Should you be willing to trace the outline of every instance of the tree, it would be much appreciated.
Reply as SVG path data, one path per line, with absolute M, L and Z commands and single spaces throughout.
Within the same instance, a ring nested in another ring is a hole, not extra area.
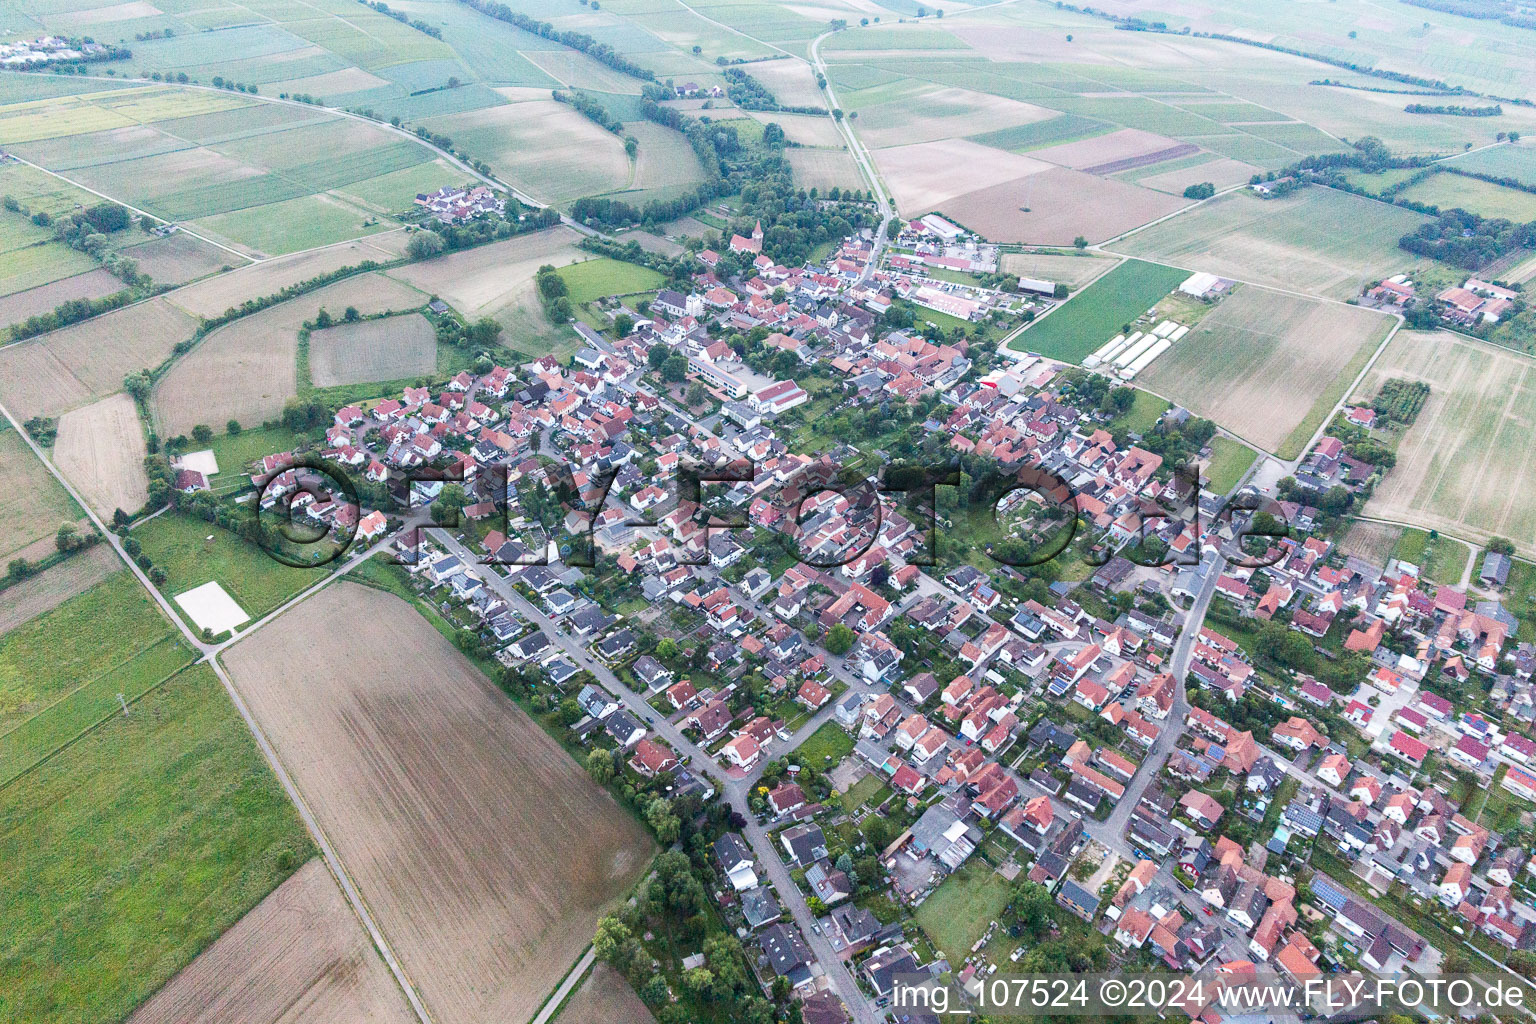
M 315 321 L 315 326 L 321 329 L 330 327 L 333 323 L 333 318 L 325 308 L 321 307 L 316 316 Z
M 242 427 L 240 423 L 237 419 L 231 418 L 226 425 L 226 431 L 229 436 L 237 436 L 242 432 Z
M 639 146 L 638 140 L 634 136 L 630 135 L 625 137 L 624 144 L 626 154 L 630 159 L 634 159 L 638 152 Z
M 32 574 L 35 568 L 24 558 L 16 558 L 9 561 L 7 572 L 8 578 L 13 582 L 21 580 Z
M 147 371 L 141 370 L 127 374 L 124 379 L 124 388 L 139 402 L 146 400 L 153 385 L 153 379 Z
M 662 366 L 661 375 L 663 380 L 672 383 L 678 383 L 685 379 L 688 364 L 685 356 L 680 353 L 669 355 Z
M 623 973 L 627 972 L 642 948 L 629 929 L 617 916 L 608 915 L 599 920 L 593 941 L 593 949 L 595 957 Z
M 625 337 L 634 329 L 634 319 L 627 314 L 619 314 L 614 321 L 614 327 L 620 338 Z
M 426 260 L 441 254 L 445 251 L 446 245 L 441 235 L 433 231 L 423 230 L 412 235 L 407 247 L 407 254 L 414 260 Z
M 212 441 L 213 435 L 212 428 L 205 424 L 198 424 L 193 427 L 192 432 L 193 439 L 202 444 L 206 444 Z
M 589 753 L 586 764 L 589 771 L 599 783 L 605 784 L 611 781 L 615 774 L 614 755 L 609 751 L 598 747 Z
M 659 372 L 671 354 L 671 350 L 663 343 L 655 343 L 647 351 L 647 362 L 651 370 Z
M 167 573 L 161 566 L 155 566 L 150 569 L 148 574 L 151 582 L 158 586 L 165 583 L 168 577 Z
M 672 812 L 670 804 L 665 798 L 657 797 L 648 804 L 645 811 L 646 820 L 659 841 L 668 845 L 676 841 L 680 832 L 680 820 Z
M 70 551 L 81 544 L 76 526 L 71 523 L 63 523 L 58 528 L 55 539 L 57 551 L 65 552 Z
M 857 637 L 851 628 L 842 623 L 838 623 L 830 628 L 823 643 L 827 651 L 835 656 L 843 656 L 851 649 Z
M 1200 200 L 1212 197 L 1216 190 L 1214 183 L 1208 181 L 1188 186 L 1183 193 L 1185 198 Z
M 1075 238 L 1073 243 L 1074 247 L 1080 250 L 1086 249 L 1088 242 L 1085 236 L 1080 235 Z
M 436 500 L 432 502 L 430 509 L 433 520 L 440 525 L 457 525 L 459 516 L 467 501 L 463 486 L 456 483 L 447 483 L 443 487 Z
M 343 320 L 348 323 L 352 323 L 357 322 L 360 318 L 360 313 L 356 307 L 350 305 L 345 308 L 343 316 Z
M 492 318 L 488 316 L 476 320 L 467 330 L 467 340 L 471 346 L 477 348 L 490 348 L 498 343 L 502 330 L 501 324 Z

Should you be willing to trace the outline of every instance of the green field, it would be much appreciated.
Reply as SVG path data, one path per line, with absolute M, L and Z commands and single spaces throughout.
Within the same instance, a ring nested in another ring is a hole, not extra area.
M 390 229 L 398 226 L 392 221 L 380 221 L 377 217 L 334 197 L 315 194 L 233 211 L 205 218 L 196 223 L 217 235 L 246 245 L 270 255 L 279 255 L 317 247 Z
M 153 564 L 166 570 L 169 577 L 160 589 L 168 596 L 178 595 L 211 580 L 216 580 L 254 620 L 327 575 L 329 568 L 298 568 L 285 565 L 236 535 L 190 515 L 168 513 L 135 527 L 131 535 L 139 540 Z
M 1446 161 L 1447 165 L 1468 171 L 1487 174 L 1497 177 L 1514 179 L 1528 185 L 1536 186 L 1536 145 L 1514 145 L 1506 144 L 1478 150 Z
M 1363 285 L 1426 262 L 1398 248 L 1398 238 L 1417 229 L 1427 218 L 1411 211 L 1333 189 L 1314 186 L 1282 198 L 1264 200 L 1242 191 L 1222 196 L 1123 239 L 1111 246 L 1115 251 L 1202 270 L 1237 280 L 1346 299 L 1358 295 Z
M 181 673 L 64 751 L 0 790 L 0 862 L 6 865 L 6 885 L 0 889 L 0 983 L 6 1019 L 34 1024 L 120 1021 L 314 853 L 307 835 L 210 668 L 198 665 Z
M 936 949 L 956 963 L 965 957 L 973 944 L 981 938 L 991 922 L 999 917 L 1010 898 L 1010 884 L 987 864 L 977 859 L 946 879 L 915 912 L 915 920 L 929 938 Z
M 1398 194 L 1400 198 L 1435 206 L 1443 210 L 1458 208 L 1490 218 L 1504 218 L 1520 223 L 1536 220 L 1536 194 L 1457 174 L 1439 173 L 1409 187 Z
M 1256 459 L 1258 454 L 1250 448 L 1224 437 L 1216 436 L 1210 442 L 1213 453 L 1205 472 L 1208 477 L 1210 490 L 1217 494 L 1225 495 L 1233 489 Z
M 823 724 L 795 750 L 794 756 L 799 763 L 825 771 L 838 763 L 854 749 L 854 739 L 835 722 L 829 720 Z
M 1394 548 L 1391 556 L 1415 564 L 1426 578 L 1439 583 L 1458 587 L 1472 553 L 1468 546 L 1461 541 L 1438 535 L 1431 540 L 1429 531 L 1417 528 L 1405 528 Z
M 1123 431 L 1135 434 L 1144 434 L 1151 429 L 1170 406 L 1168 401 L 1145 391 L 1134 389 L 1135 400 L 1131 409 L 1124 414 L 1112 419 L 1107 428 L 1113 432 Z
M 10 631 L 0 641 L 0 740 L 7 739 L 18 725 L 54 705 L 77 688 L 118 668 L 138 653 L 172 636 L 175 631 L 133 575 L 122 571 L 38 617 Z
M 1076 363 L 1105 344 L 1127 324 L 1143 314 L 1189 276 L 1188 271 L 1137 260 L 1127 260 L 1027 329 L 1008 346 L 1012 349 Z
M 557 273 L 566 284 L 571 302 L 578 305 L 609 296 L 631 294 L 656 290 L 665 280 L 660 273 L 643 266 L 605 257 L 600 257 L 560 268 Z

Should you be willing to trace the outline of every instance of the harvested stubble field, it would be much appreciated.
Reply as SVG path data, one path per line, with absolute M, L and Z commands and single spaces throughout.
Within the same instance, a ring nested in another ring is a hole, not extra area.
M 36 415 L 57 415 L 73 407 L 121 390 L 126 374 L 158 366 L 170 356 L 175 345 L 194 336 L 196 321 L 162 297 L 157 297 L 0 350 L 0 397 L 21 420 Z
M 3 329 L 30 317 L 51 311 L 64 302 L 74 299 L 91 299 L 100 298 L 120 290 L 123 286 L 121 281 L 105 269 L 97 268 L 50 283 L 11 294 L 0 299 L 0 338 L 4 337 Z
M 211 333 L 166 373 L 152 392 L 151 407 L 159 434 L 169 437 L 187 433 L 199 423 L 219 427 L 232 418 L 252 427 L 280 415 L 285 402 L 297 394 L 296 364 L 299 328 L 323 307 L 336 316 L 352 305 L 364 314 L 416 308 L 426 302 L 426 295 L 384 274 L 372 273 L 354 276 L 235 321 Z
M 947 139 L 879 150 L 873 154 L 880 172 L 895 194 L 903 216 L 920 216 L 947 201 L 977 190 L 1020 180 L 1027 176 L 1044 173 L 1054 168 L 1048 163 L 963 139 Z
M 1123 129 L 1111 133 L 1034 151 L 1033 155 L 1042 160 L 1079 170 L 1087 170 L 1162 153 L 1180 147 L 1179 141 L 1162 135 L 1135 129 Z
M 1410 211 L 1332 189 L 1312 186 L 1286 197 L 1264 200 L 1242 192 L 1222 196 L 1186 213 L 1140 231 L 1112 245 L 1116 251 L 1260 284 L 1347 299 L 1359 293 L 1361 285 L 1423 262 L 1398 248 L 1398 239 L 1424 223 L 1426 218 Z
M 1520 354 L 1444 332 L 1400 331 L 1361 385 L 1359 397 L 1373 396 L 1386 379 L 1397 378 L 1425 381 L 1431 386 L 1428 400 L 1397 445 L 1397 464 L 1377 488 L 1365 512 L 1380 518 L 1402 520 L 1483 543 L 1495 535 L 1512 539 L 1523 554 L 1536 552 L 1536 440 L 1536 362 Z
M 1137 382 L 1217 423 L 1255 445 L 1286 458 L 1294 457 L 1393 327 L 1392 318 L 1358 307 L 1310 299 L 1250 286 L 1240 286 L 1213 308 L 1185 338 L 1145 370 Z
M 744 70 L 770 90 L 783 106 L 825 106 L 825 99 L 817 85 L 815 71 L 810 65 L 802 61 L 787 58 L 754 63 Z
M 371 236 L 366 240 L 349 241 L 308 252 L 272 259 L 181 288 L 166 296 L 171 302 L 193 314 L 207 318 L 218 316 L 248 299 L 277 294 L 285 287 L 350 266 L 356 266 L 368 261 L 383 263 L 396 259 L 401 251 L 393 245 L 395 238 L 403 236 L 403 232 Z
M 85 591 L 121 568 L 122 564 L 110 546 L 99 544 L 37 575 L 5 589 L 0 604 L 0 636 L 50 610 L 72 597 Z
M 238 688 L 267 732 L 435 1018 L 445 1024 L 527 1020 L 589 942 L 595 922 L 642 874 L 653 847 L 643 830 L 554 741 L 520 711 L 409 605 L 395 596 L 344 581 L 327 588 L 229 650 L 226 660 Z
M 654 1024 L 654 1018 L 647 1007 L 634 992 L 625 978 L 606 963 L 598 962 L 555 1019 L 555 1024 Z
M 1384 565 L 1390 559 L 1403 532 L 1402 526 L 1357 520 L 1352 522 L 1339 547 L 1345 554 L 1362 558 L 1376 565 Z
M 312 332 L 309 339 L 309 366 L 312 383 L 318 387 L 367 382 L 390 381 L 434 372 L 436 362 L 435 330 L 424 316 L 415 313 L 342 325 Z
M 247 264 L 246 260 L 229 252 L 215 247 L 185 232 L 179 231 L 122 249 L 122 254 L 138 262 L 140 272 L 148 275 L 158 284 L 178 286 L 216 272 L 225 267 L 241 267 Z
M 32 452 L 18 432 L 7 424 L 0 422 L 0 563 L 6 562 L 37 542 L 53 536 L 62 522 L 75 522 L 81 513 L 70 497 Z
M 133 399 L 125 393 L 119 393 L 88 406 L 73 410 L 59 419 L 53 461 L 100 517 L 110 521 L 118 508 L 131 514 L 143 507 L 147 500 L 148 479 L 143 463 L 148 453 Z
M 829 149 L 795 148 L 786 151 L 786 157 L 792 169 L 796 185 L 808 189 L 813 187 L 825 190 L 835 187 L 843 188 L 863 186 L 863 180 L 856 163 L 846 149 Z
M 1115 259 L 1088 254 L 1023 252 L 1003 254 L 1000 261 L 1000 270 L 1019 276 L 1066 284 L 1073 288 L 1081 287 L 1115 265 Z
M 1188 200 L 1113 179 L 1099 177 L 1063 167 L 1054 168 L 960 196 L 939 205 L 938 211 L 992 240 L 1068 246 L 1080 235 L 1096 243 L 1188 206 Z
M 416 1018 L 322 859 L 316 858 L 305 864 L 129 1017 L 129 1024 L 220 1024 L 235 1019 L 252 1024 L 340 1024 L 411 1024 Z

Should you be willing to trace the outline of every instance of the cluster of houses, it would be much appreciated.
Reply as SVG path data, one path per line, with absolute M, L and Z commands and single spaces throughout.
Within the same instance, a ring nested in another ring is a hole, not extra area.
M 0 44 L 0 67 L 11 69 L 20 69 L 44 66 L 53 63 L 87 60 L 105 57 L 110 52 L 107 46 L 91 41 L 78 42 L 62 37 L 50 35 L 31 40 Z
M 505 201 L 484 184 L 470 187 L 455 187 L 445 186 L 432 193 L 418 193 L 414 200 L 415 205 L 421 207 L 429 217 L 443 224 L 461 224 L 483 215 L 502 216 L 505 211 Z
M 1475 327 L 1484 323 L 1496 323 L 1512 309 L 1520 296 L 1518 292 L 1500 285 L 1470 277 L 1460 285 L 1443 289 L 1434 295 L 1434 307 L 1443 321 L 1462 327 Z M 1376 306 L 1405 309 L 1423 301 L 1414 282 L 1405 275 L 1396 275 L 1378 282 L 1365 291 L 1365 298 Z

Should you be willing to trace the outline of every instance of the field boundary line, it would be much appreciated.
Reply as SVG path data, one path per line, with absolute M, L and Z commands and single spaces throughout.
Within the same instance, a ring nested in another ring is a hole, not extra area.
M 562 1010 L 573 993 L 590 974 L 596 961 L 595 947 L 589 944 L 582 954 L 545 1000 L 538 1012 L 528 1024 L 545 1024 Z
M 88 724 L 73 736 L 68 738 L 29 765 L 10 777 L 0 781 L 0 791 L 21 780 L 118 716 L 120 709 L 109 712 L 94 722 Z M 145 697 L 161 687 L 170 680 L 194 667 L 197 662 L 189 662 L 149 685 L 146 689 L 131 698 L 125 698 L 125 703 L 130 707 L 135 706 Z M 70 693 L 78 692 L 82 687 Z

